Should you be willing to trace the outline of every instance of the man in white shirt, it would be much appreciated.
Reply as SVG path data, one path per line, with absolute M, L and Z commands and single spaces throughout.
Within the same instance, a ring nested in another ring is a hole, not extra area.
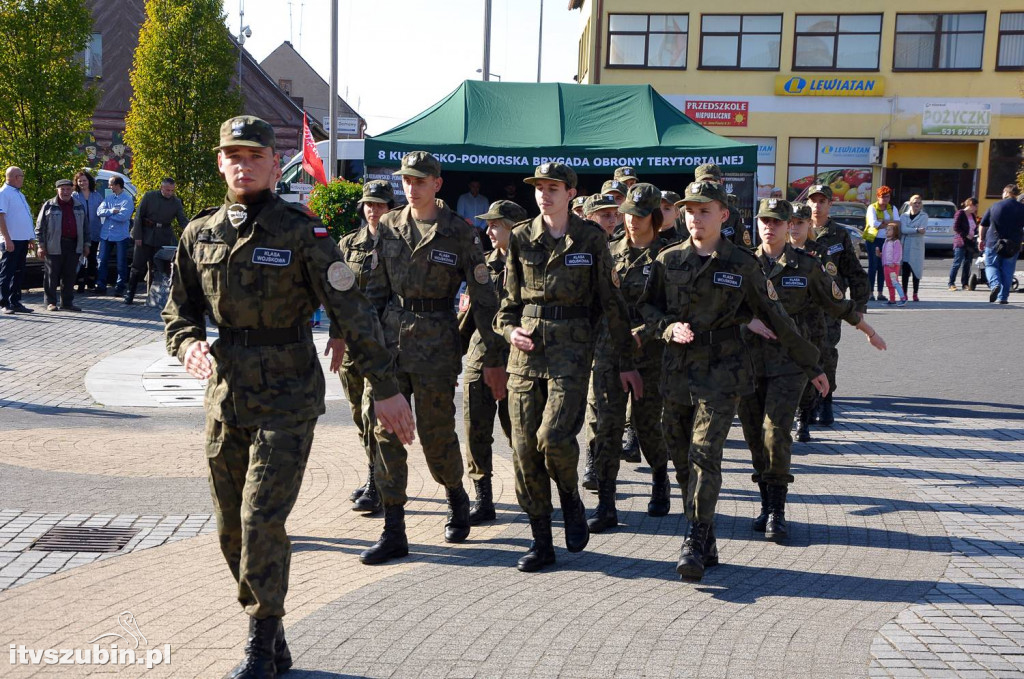
M 24 172 L 16 166 L 6 168 L 4 185 L 0 190 L 0 313 L 7 315 L 15 313 L 30 313 L 34 310 L 21 304 L 21 289 L 28 249 L 34 242 L 34 220 L 26 198 L 21 190 L 24 180 Z
M 458 198 L 456 210 L 457 214 L 469 223 L 484 231 L 487 229 L 487 223 L 483 220 L 477 219 L 476 216 L 488 212 L 490 203 L 488 198 L 480 194 L 480 182 L 474 178 L 468 185 L 469 191 Z

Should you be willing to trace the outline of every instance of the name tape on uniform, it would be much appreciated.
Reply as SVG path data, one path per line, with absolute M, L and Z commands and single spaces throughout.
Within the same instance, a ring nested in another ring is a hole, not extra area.
M 827 251 L 827 255 L 832 255 L 836 253 L 844 250 L 844 247 L 842 243 L 838 243 L 829 247 Z
M 743 277 L 742 275 L 725 272 L 716 272 L 713 277 L 713 283 L 716 284 L 736 288 L 740 288 L 742 283 Z
M 798 276 L 784 276 L 781 282 L 783 288 L 807 288 L 808 281 L 806 277 Z
M 727 227 L 729 228 L 722 229 L 721 234 L 723 236 L 730 237 L 734 235 L 735 231 L 734 227 Z
M 284 267 L 290 264 L 293 253 L 289 250 L 283 250 L 264 248 L 255 248 L 253 253 L 252 264 L 258 264 Z
M 454 267 L 458 265 L 458 254 L 436 249 L 430 251 L 429 259 L 430 261 L 441 264 Z
M 592 253 L 570 253 L 565 255 L 565 266 L 592 266 L 593 262 Z

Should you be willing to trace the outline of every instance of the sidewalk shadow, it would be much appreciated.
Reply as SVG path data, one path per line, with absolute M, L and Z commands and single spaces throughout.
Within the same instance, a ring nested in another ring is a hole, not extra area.
M 922 397 L 909 398 L 905 396 L 885 395 L 877 395 L 869 397 L 856 397 L 836 398 L 834 403 L 844 411 L 848 408 L 877 410 L 882 411 L 878 415 L 889 418 L 894 414 L 907 414 L 933 416 L 937 418 L 960 417 L 970 418 L 977 417 L 980 411 L 988 413 L 989 417 L 1024 420 L 1024 405 L 1009 403 L 998 403 L 974 401 L 968 402 Z M 857 412 L 850 414 L 874 416 L 874 414 Z
M 0 409 L 21 410 L 44 415 L 82 415 L 93 416 L 106 419 L 145 419 L 146 415 L 141 415 L 107 410 L 100 406 L 94 408 L 82 407 L 47 406 L 21 401 L 6 400 L 0 399 Z

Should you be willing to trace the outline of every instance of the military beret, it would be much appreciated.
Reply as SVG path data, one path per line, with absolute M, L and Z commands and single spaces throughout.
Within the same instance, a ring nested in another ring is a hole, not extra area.
M 544 179 L 559 181 L 565 183 L 568 188 L 575 188 L 577 184 L 577 176 L 574 170 L 570 167 L 564 164 L 555 162 L 551 162 L 541 164 L 535 168 L 534 176 L 525 178 L 523 182 L 533 185 L 537 180 Z
M 714 201 L 721 203 L 723 207 L 727 207 L 727 195 L 723 187 L 716 183 L 705 181 L 696 181 L 687 186 L 682 198 L 677 204 L 683 204 L 691 202 L 702 203 L 706 203 Z
M 505 200 L 499 200 L 494 202 L 489 206 L 489 210 L 485 214 L 477 215 L 476 219 L 486 220 L 507 219 L 513 222 L 519 222 L 525 220 L 527 216 L 526 210 L 513 201 Z
M 769 198 L 760 200 L 756 218 L 772 218 L 784 221 L 789 221 L 793 214 L 793 209 L 791 204 L 786 200 L 779 198 Z
M 400 169 L 392 174 L 397 175 L 407 175 L 417 177 L 425 177 L 429 176 L 440 177 L 441 171 L 441 167 L 438 159 L 428 152 L 424 151 L 414 151 L 405 155 L 402 159 Z
M 276 143 L 275 133 L 273 127 L 265 121 L 255 116 L 249 115 L 244 115 L 231 118 L 222 123 L 220 130 L 220 145 L 213 150 L 217 150 L 233 146 L 242 146 L 266 148 L 274 148 Z
M 619 208 L 619 212 L 640 217 L 646 217 L 656 210 L 660 210 L 661 202 L 661 193 L 659 189 L 650 183 L 639 183 L 632 186 L 627 194 L 626 199 Z

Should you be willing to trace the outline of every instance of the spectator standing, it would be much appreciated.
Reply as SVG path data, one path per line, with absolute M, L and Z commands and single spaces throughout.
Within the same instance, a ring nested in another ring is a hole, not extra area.
M 27 200 L 21 190 L 24 180 L 24 173 L 19 167 L 11 166 L 6 169 L 4 186 L 0 190 L 0 311 L 4 315 L 16 313 L 31 313 L 35 310 L 23 305 L 21 301 L 21 289 L 28 249 L 35 239 L 32 216 Z
M 489 208 L 490 202 L 486 197 L 480 194 L 480 184 L 479 180 L 471 179 L 468 184 L 469 191 L 461 195 L 458 199 L 456 209 L 457 214 L 469 223 L 482 231 L 486 231 L 487 227 L 487 222 L 476 217 L 487 212 Z
M 867 227 L 864 236 L 868 258 L 868 280 L 869 300 L 883 301 L 884 274 L 879 254 L 881 242 L 875 243 L 880 235 L 883 240 L 889 223 L 899 223 L 898 210 L 891 203 L 891 188 L 887 186 L 880 186 L 876 193 L 877 200 L 866 209 L 866 226 L 874 230 L 873 235 Z M 874 287 L 878 290 L 877 298 L 872 294 Z
M 148 271 L 150 283 L 153 279 L 154 269 L 154 256 L 164 246 L 177 244 L 171 225 L 175 220 L 182 230 L 188 223 L 181 200 L 175 194 L 175 180 L 168 176 L 161 180 L 160 188 L 146 193 L 140 202 L 131 232 L 131 236 L 134 241 L 134 251 L 131 271 L 123 302 L 127 304 L 132 304 L 139 279 Z
M 86 208 L 78 201 L 73 198 L 73 182 L 68 179 L 60 179 L 55 184 L 57 192 L 55 197 L 45 202 L 39 212 L 36 223 L 36 238 L 38 242 L 38 256 L 45 262 L 44 279 L 44 293 L 48 311 L 58 310 L 56 290 L 59 284 L 61 292 L 60 308 L 69 311 L 82 311 L 73 304 L 75 283 L 80 257 L 88 255 L 89 247 L 85 240 Z
M 961 286 L 965 291 L 968 287 L 968 283 L 972 262 L 977 255 L 978 249 L 976 236 L 978 225 L 977 212 L 978 202 L 977 198 L 972 196 L 966 199 L 962 204 L 962 208 L 955 213 L 954 218 L 953 250 L 954 254 L 954 260 L 950 272 L 948 283 L 949 290 L 954 292 L 958 289 L 955 282 L 958 270 L 962 268 L 961 279 Z
M 903 252 L 902 275 L 902 284 L 904 291 L 903 301 L 907 301 L 909 278 L 913 277 L 913 301 L 918 302 L 919 283 L 923 273 L 925 249 L 924 236 L 929 215 L 922 209 L 922 200 L 920 195 L 915 195 L 910 198 L 908 211 L 901 216 L 900 235 Z
M 97 264 L 98 248 L 102 223 L 97 211 L 104 198 L 95 190 L 95 179 L 87 172 L 80 170 L 74 177 L 75 190 L 73 196 L 82 203 L 86 210 L 86 234 L 89 250 L 87 265 L 82 267 L 78 276 L 78 292 L 82 294 L 87 286 L 92 291 L 95 287 L 97 272 Z
M 1017 260 L 1021 249 L 1022 231 L 1024 227 L 1024 205 L 1015 199 L 1021 194 L 1019 189 L 1014 183 L 1004 187 L 1002 200 L 991 206 L 982 219 L 979 242 L 984 243 L 984 251 L 987 281 L 990 289 L 989 303 L 994 302 L 998 299 L 999 304 L 1008 304 L 1008 297 Z
M 110 181 L 111 193 L 104 198 L 97 212 L 104 221 L 100 237 L 100 246 L 96 292 L 99 296 L 106 294 L 109 259 L 112 251 L 116 251 L 117 277 L 114 293 L 118 296 L 123 296 L 128 277 L 127 252 L 130 244 L 129 227 L 134 206 L 132 198 L 124 189 L 123 179 L 115 176 Z

